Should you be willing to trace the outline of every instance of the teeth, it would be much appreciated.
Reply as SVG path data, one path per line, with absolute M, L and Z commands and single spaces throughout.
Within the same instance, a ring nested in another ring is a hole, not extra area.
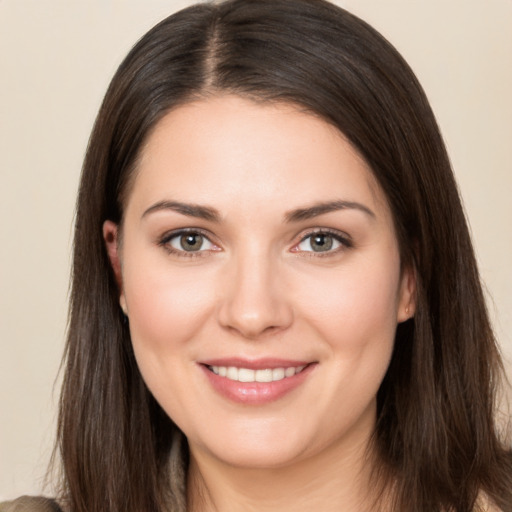
M 256 382 L 272 382 L 273 380 L 273 371 L 270 369 L 259 369 L 261 370 L 257 370 L 255 374 L 255 378 Z
M 255 378 L 255 371 L 251 369 L 240 368 L 238 371 L 238 380 L 241 382 L 254 382 Z
M 228 367 L 226 373 L 226 377 L 231 380 L 238 380 L 238 368 L 234 367 Z M 220 369 L 219 372 L 220 374 Z
M 281 380 L 285 378 L 285 369 L 283 368 L 276 368 L 272 370 L 272 380 L 275 381 Z
M 218 376 L 229 378 L 227 379 L 246 383 L 255 382 L 262 382 L 262 383 L 279 381 L 285 378 L 289 378 L 302 371 L 306 366 L 290 367 L 285 367 L 270 369 L 260 369 L 256 370 L 244 368 L 217 366 L 210 366 L 209 369 Z
M 295 373 L 295 368 L 291 367 L 285 369 L 285 377 L 290 377 L 294 375 Z

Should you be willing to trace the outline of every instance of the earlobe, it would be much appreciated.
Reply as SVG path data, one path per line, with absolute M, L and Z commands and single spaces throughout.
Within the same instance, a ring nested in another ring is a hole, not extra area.
M 400 323 L 414 317 L 416 306 L 416 273 L 414 268 L 409 267 L 403 270 L 400 288 L 400 297 L 397 314 L 397 322 Z
M 123 282 L 122 278 L 120 254 L 119 234 L 118 225 L 110 220 L 106 220 L 103 225 L 103 237 L 110 262 L 120 294 L 120 305 L 124 313 L 127 314 L 126 305 L 123 288 Z

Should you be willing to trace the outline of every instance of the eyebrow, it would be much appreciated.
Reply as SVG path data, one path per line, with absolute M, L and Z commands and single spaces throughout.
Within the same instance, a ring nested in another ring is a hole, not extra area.
M 340 210 L 353 209 L 361 211 L 374 219 L 376 218 L 375 213 L 365 205 L 356 202 L 339 200 L 323 202 L 316 203 L 309 207 L 295 209 L 285 213 L 285 221 L 289 223 L 304 221 L 321 215 Z M 144 211 L 142 218 L 154 212 L 165 210 L 171 210 L 186 216 L 198 218 L 217 223 L 221 222 L 221 216 L 218 210 L 212 207 L 176 201 L 163 200 L 154 204 Z
M 288 222 L 297 222 L 310 219 L 324 214 L 340 210 L 353 209 L 361 211 L 373 219 L 377 218 L 374 212 L 366 206 L 360 203 L 356 202 L 340 200 L 336 200 L 334 201 L 322 202 L 313 204 L 311 207 L 297 209 L 290 211 L 285 214 L 285 220 Z
M 219 212 L 214 208 L 195 204 L 185 203 L 174 201 L 160 201 L 154 204 L 144 211 L 141 218 L 143 218 L 152 213 L 164 210 L 171 210 L 186 216 L 198 218 L 214 222 L 220 222 L 221 216 Z

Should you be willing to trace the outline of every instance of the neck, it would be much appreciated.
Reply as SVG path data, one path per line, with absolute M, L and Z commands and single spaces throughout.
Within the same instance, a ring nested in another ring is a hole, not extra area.
M 291 512 L 308 512 L 315 510 L 330 512 L 342 510 L 346 512 L 360 512 L 372 509 L 372 499 L 376 496 L 371 490 L 370 476 L 374 458 L 373 452 L 370 448 L 370 433 L 364 435 L 360 435 L 350 439 L 350 443 L 345 439 L 312 457 L 298 460 L 284 466 L 275 468 L 246 468 L 232 466 L 192 447 L 188 479 L 188 511 L 193 512 L 237 512 L 241 510 L 249 512 L 275 512 L 285 510 Z

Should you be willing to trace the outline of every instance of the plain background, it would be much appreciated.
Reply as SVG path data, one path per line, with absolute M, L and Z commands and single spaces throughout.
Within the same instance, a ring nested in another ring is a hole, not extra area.
M 103 94 L 118 64 L 138 38 L 161 18 L 193 2 L 181 0 L 0 0 L 0 499 L 27 493 L 39 493 L 52 446 L 59 386 L 57 374 L 64 341 L 73 210 L 80 169 L 89 134 Z M 512 0 L 340 0 L 336 2 L 371 23 L 395 45 L 417 73 L 435 110 L 457 175 L 473 235 L 484 282 L 489 292 L 489 307 L 504 354 L 512 361 L 512 92 Z

